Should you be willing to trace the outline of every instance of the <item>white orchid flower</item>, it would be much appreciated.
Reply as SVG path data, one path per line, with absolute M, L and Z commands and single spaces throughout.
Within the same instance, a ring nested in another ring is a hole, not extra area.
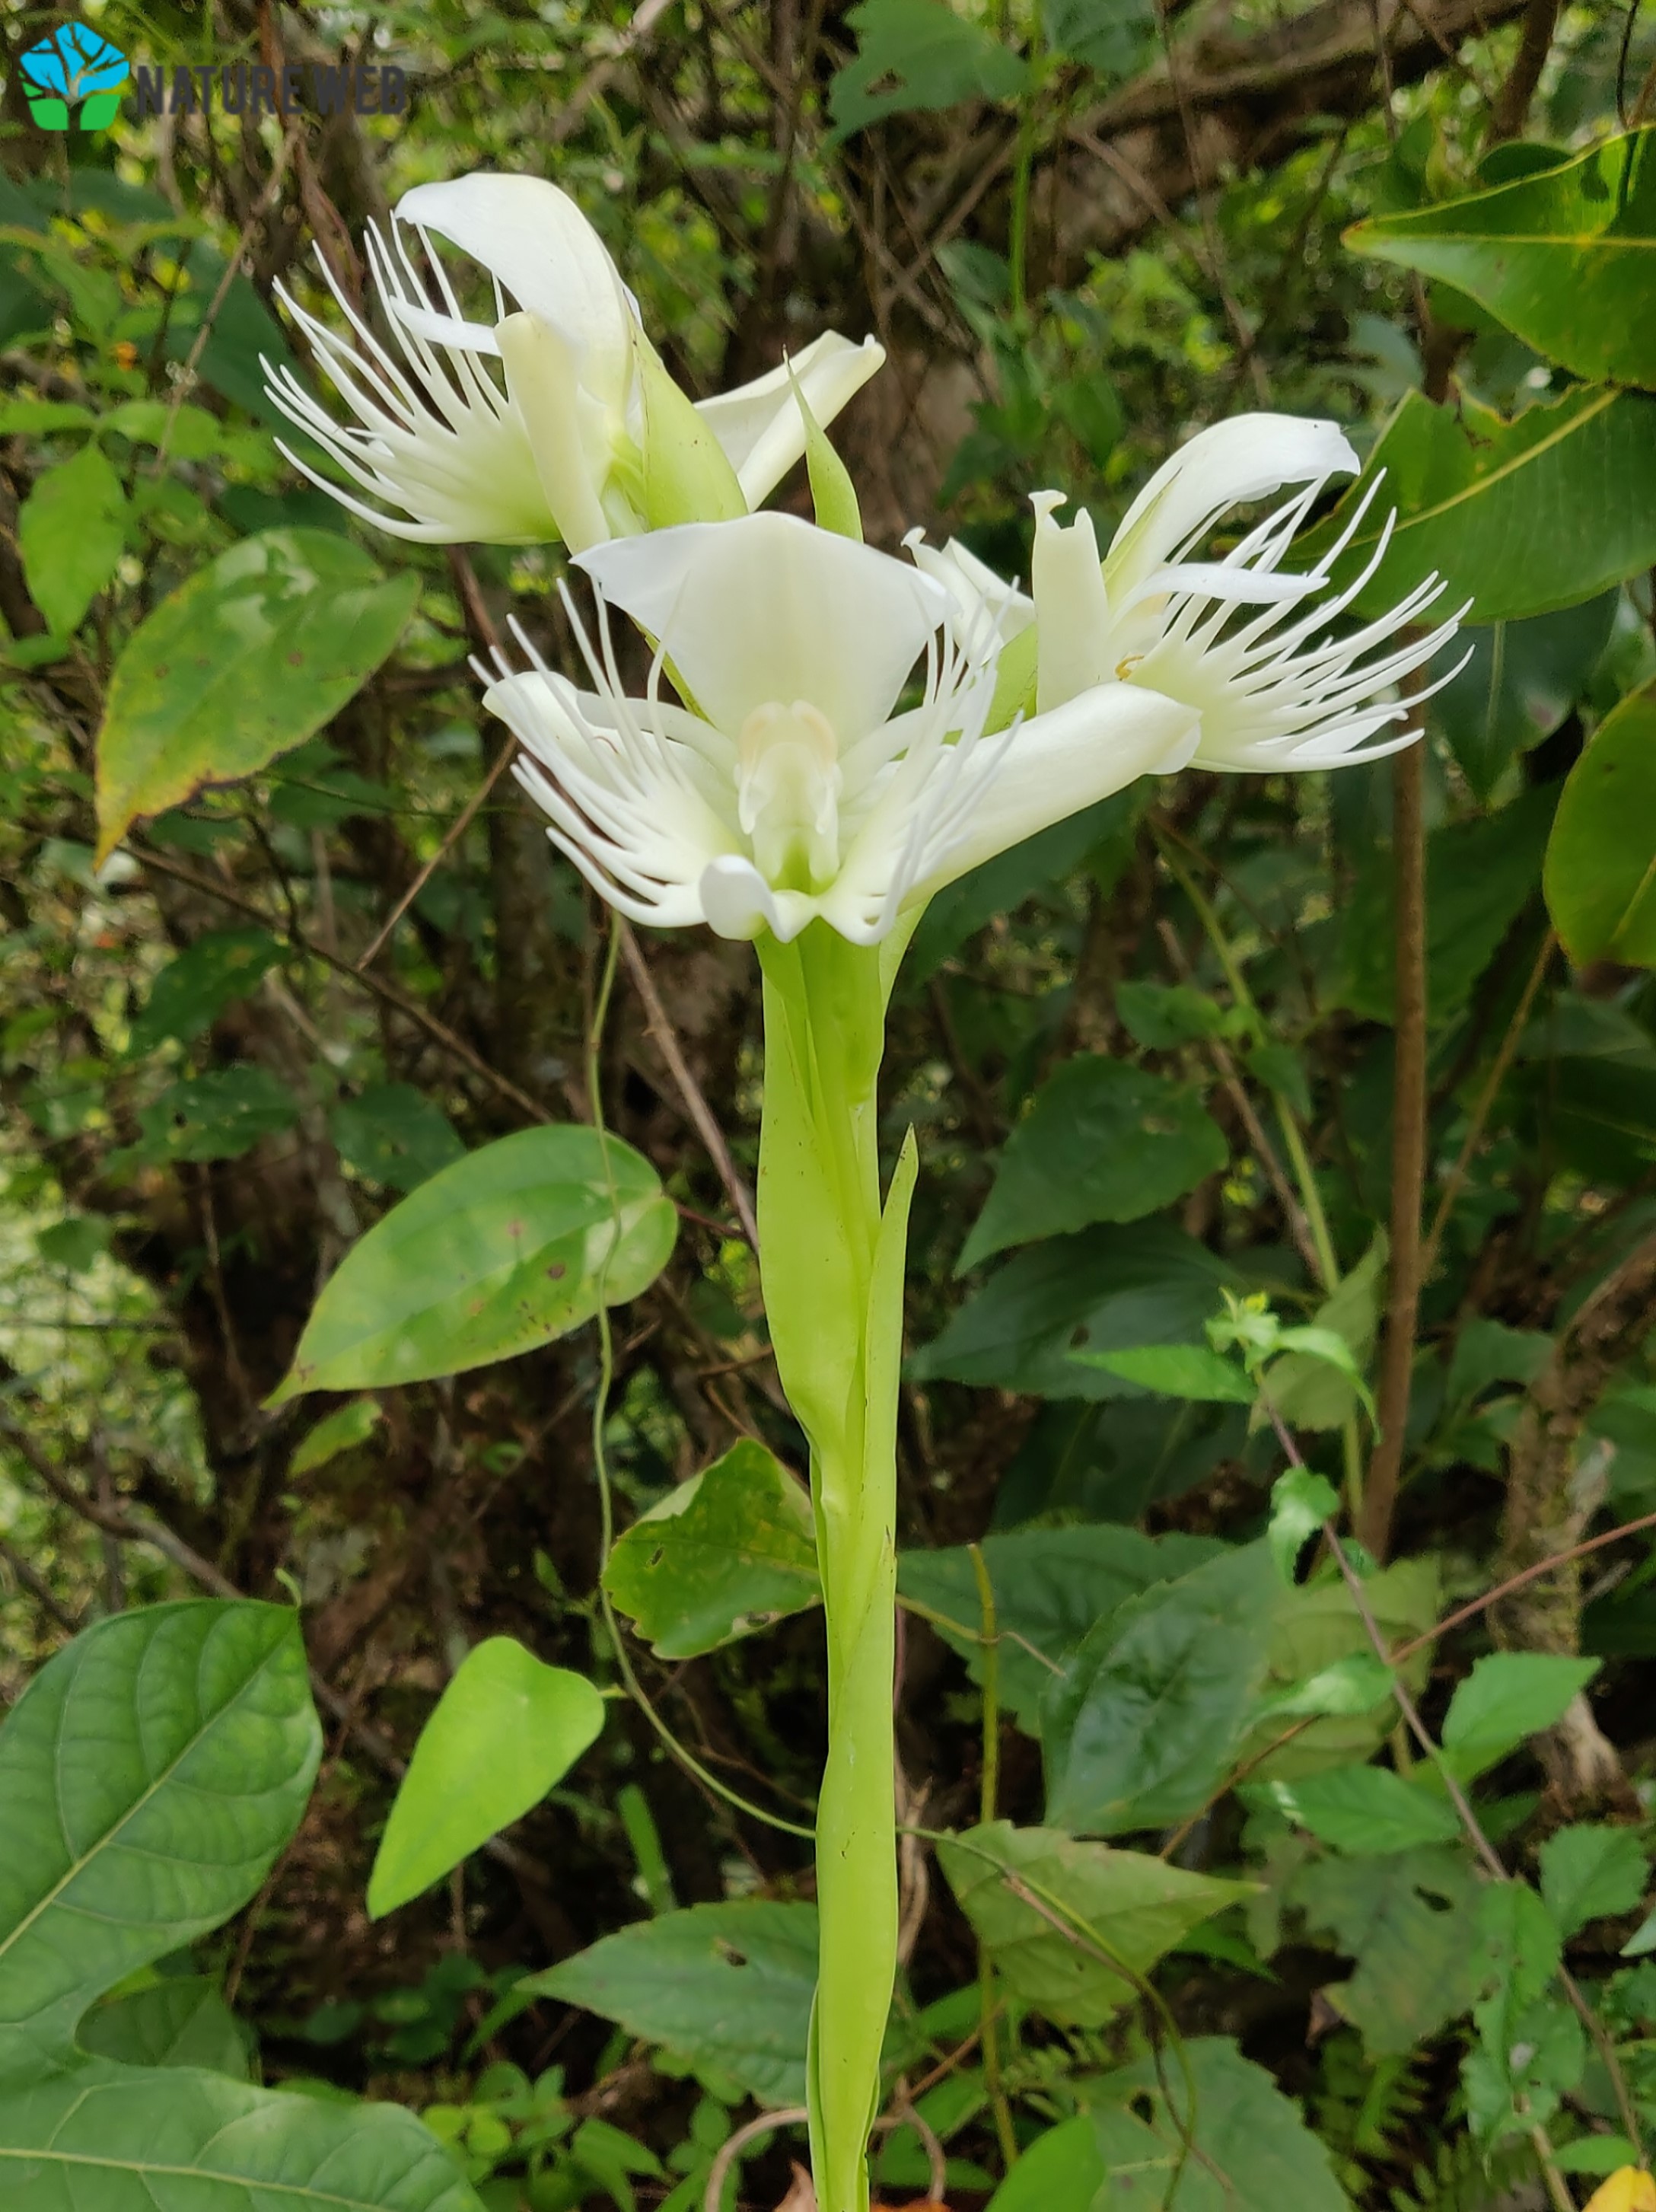
M 1266 772 L 1334 767 L 1387 753 L 1415 740 L 1412 730 L 1375 744 L 1369 740 L 1403 720 L 1424 693 L 1400 701 L 1395 687 L 1441 650 L 1465 610 L 1428 632 L 1417 628 L 1446 586 L 1429 576 L 1380 618 L 1342 636 L 1331 629 L 1372 578 L 1389 544 L 1389 522 L 1367 568 L 1343 591 L 1330 592 L 1328 572 L 1362 519 L 1368 499 L 1322 562 L 1305 574 L 1280 569 L 1295 532 L 1333 475 L 1356 473 L 1359 461 L 1334 423 L 1262 413 L 1235 418 L 1203 431 L 1155 474 L 1129 509 L 1102 562 L 1085 511 L 1066 529 L 1054 519 L 1063 494 L 1037 494 L 1031 598 L 1001 582 L 956 544 L 914 553 L 949 588 L 962 620 L 1037 627 L 1035 702 L 1042 712 L 1101 684 L 1142 685 L 1185 702 L 1201 715 L 1194 764 L 1214 770 Z M 1229 508 L 1303 486 L 1217 562 L 1191 558 Z
M 997 641 L 965 639 L 944 588 L 903 562 L 785 514 L 766 514 L 721 523 L 683 526 L 592 549 L 579 556 L 600 601 L 597 641 L 580 635 L 593 689 L 585 691 L 538 664 L 525 674 L 502 668 L 485 699 L 534 758 L 516 772 L 549 819 L 551 837 L 599 893 L 633 920 L 664 927 L 705 922 L 727 938 L 750 939 L 767 929 L 786 943 L 819 916 L 853 944 L 872 945 L 935 890 L 974 865 L 1147 773 L 1182 764 L 1198 733 L 1193 710 L 1143 687 L 1110 683 L 986 738 L 983 729 L 995 688 Z M 608 607 L 621 606 L 658 646 L 645 696 L 622 690 L 609 629 Z M 920 703 L 897 710 L 907 679 L 924 658 Z M 666 668 L 693 709 L 660 696 Z
M 826 332 L 770 374 L 692 408 L 665 374 L 606 247 L 569 196 L 541 178 L 482 174 L 415 187 L 397 204 L 390 241 L 369 230 L 368 263 L 392 343 L 377 338 L 323 263 L 325 276 L 353 334 L 348 339 L 277 290 L 354 420 L 341 424 L 284 368 L 266 368 L 272 399 L 378 507 L 343 489 L 283 445 L 289 462 L 359 516 L 406 540 L 521 544 L 561 538 L 573 551 L 646 528 L 655 483 L 695 473 L 728 495 L 716 513 L 756 507 L 804 452 L 805 426 L 795 386 L 819 424 L 829 422 L 884 361 L 883 348 Z M 466 320 L 431 243 L 433 233 L 462 249 L 494 279 L 496 313 L 492 324 Z

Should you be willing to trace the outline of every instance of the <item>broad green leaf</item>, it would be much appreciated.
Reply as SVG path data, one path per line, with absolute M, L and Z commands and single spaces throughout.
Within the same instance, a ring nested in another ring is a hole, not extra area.
M 359 2105 L 259 2090 L 216 2075 L 180 2068 L 141 2069 L 98 2061 L 0 2095 L 0 2201 L 12 2212 L 480 2212 L 479 2201 L 447 2152 L 411 2112 L 389 2104 Z
M 1116 985 L 1115 1008 L 1124 1025 L 1138 1043 L 1150 1049 L 1166 1049 L 1192 1042 L 1204 1041 L 1224 1034 L 1226 1013 L 1213 998 L 1189 985 L 1162 985 L 1149 981 L 1126 980 Z
M 1283 1595 L 1267 1546 L 1259 1543 L 1222 1554 L 1177 1580 L 1129 1600 L 1089 1636 L 1047 1693 L 1044 1711 L 1048 1823 L 1077 1833 L 1110 1835 L 1164 1826 L 1197 1811 L 1222 1784 L 1267 1674 L 1271 1618 Z
M 1319 1860 L 1294 1876 L 1287 1899 L 1303 1911 L 1312 1931 L 1331 1935 L 1357 1967 L 1350 1979 L 1325 1985 L 1331 2002 L 1362 2032 L 1369 2057 L 1400 2056 L 1432 2037 L 1450 2020 L 1466 2010 L 1476 1993 L 1472 1968 L 1475 1905 L 1481 1886 L 1465 1850 L 1440 1845 L 1386 1856 L 1331 1856 Z
M 82 2021 L 77 2039 L 82 2050 L 93 2056 L 131 2065 L 194 2068 L 244 2081 L 251 2077 L 249 2038 L 231 2013 L 214 1982 L 203 1977 L 182 1976 L 160 1980 L 99 2006 Z
M 762 2103 L 775 2106 L 804 2103 L 807 2036 L 818 1960 L 816 1907 L 804 1904 L 743 1900 L 694 1906 L 624 1928 L 558 1965 L 516 1984 L 518 1993 L 551 1996 L 587 2008 L 689 2061 L 723 2072 Z
M 324 1290 L 301 1338 L 291 1371 L 268 1402 L 274 1407 L 308 1390 L 373 1389 L 463 1371 L 539 1346 L 590 1319 L 600 1302 L 617 1305 L 640 1295 L 665 1264 L 676 1233 L 676 1215 L 650 1164 L 623 1142 L 584 1126 L 557 1125 L 522 1131 L 473 1152 L 420 1185 L 353 1247 Z
M 118 475 L 96 445 L 89 443 L 73 457 L 39 475 L 19 511 L 16 531 L 29 592 L 53 634 L 66 635 L 77 629 L 93 600 L 113 574 L 125 541 L 127 505 Z
M 107 856 L 133 821 L 177 805 L 203 786 L 246 778 L 322 726 L 356 691 L 393 647 L 418 597 L 419 578 L 409 573 L 386 580 L 368 557 L 345 538 L 321 531 L 276 529 L 240 541 L 163 600 L 126 643 L 114 668 L 98 744 L 99 860 Z
M 1101 2188 L 1080 2212 L 1349 2212 L 1348 2200 L 1334 2178 L 1329 2149 L 1307 2126 L 1296 2105 L 1279 2090 L 1269 2073 L 1244 2057 L 1233 2041 L 1216 2037 L 1181 2041 L 1177 2052 L 1146 2057 L 1084 2085 L 1104 2167 Z M 1049 2212 L 1071 2212 L 1054 2203 Z
M 463 1157 L 466 1148 L 441 1109 L 423 1092 L 409 1084 L 389 1083 L 368 1086 L 356 1099 L 338 1102 L 328 1114 L 329 1132 L 343 1161 L 353 1172 L 387 1188 L 406 1193 Z
M 1388 1242 L 1384 1231 L 1376 1235 L 1360 1262 L 1348 1273 L 1314 1313 L 1313 1326 L 1333 1334 L 1348 1346 L 1350 1366 L 1290 1348 L 1270 1365 L 1267 1395 L 1281 1421 L 1292 1431 L 1309 1430 L 1323 1432 L 1338 1431 L 1356 1410 L 1363 1394 L 1360 1382 L 1352 1380 L 1351 1365 L 1361 1374 L 1367 1370 L 1375 1344 Z
M 1272 1487 L 1271 1516 L 1266 1536 L 1272 1557 L 1283 1581 L 1292 1586 L 1295 1580 L 1295 1569 L 1307 1542 L 1338 1513 L 1338 1496 L 1326 1478 L 1309 1469 L 1295 1467 L 1280 1476 Z
M 679 1660 L 709 1651 L 822 1601 L 810 1500 L 802 1486 L 761 1444 L 743 1438 L 705 1471 L 682 1484 L 624 1533 L 611 1551 L 602 1577 L 616 1603 L 663 1659 Z
M 1539 1855 L 1542 1897 L 1556 1926 L 1566 1940 L 1594 1919 L 1628 1913 L 1638 1905 L 1644 1891 L 1648 1869 L 1646 1851 L 1637 1835 L 1628 1829 L 1581 1823 L 1558 1830 L 1542 1845 Z
M 240 1063 L 178 1082 L 136 1112 L 141 1142 L 111 1158 L 110 1170 L 178 1161 L 203 1162 L 240 1157 L 264 1139 L 289 1129 L 298 1118 L 299 1105 L 292 1092 L 273 1074 L 259 1066 Z
M 457 1669 L 422 1729 L 397 1794 L 370 1878 L 367 1903 L 371 1919 L 381 1917 L 428 1889 L 498 1832 L 535 1807 L 597 1739 L 604 1721 L 604 1700 L 585 1676 L 542 1662 L 510 1637 L 494 1637 L 474 1647 Z
M 1223 1548 L 1211 1540 L 1173 1534 L 1156 1539 L 1128 1526 L 1107 1525 L 1015 1530 L 986 1536 L 980 1546 L 995 1603 L 999 1645 L 998 1691 L 1003 1706 L 1028 1735 L 1039 1736 L 1043 1698 L 1063 1662 L 1096 1625 L 1129 1598 L 1186 1572 Z M 901 1552 L 898 1565 L 900 1599 L 924 1607 L 935 1629 L 968 1662 L 974 1679 L 982 1680 L 981 1606 L 974 1568 L 968 1547 Z
M 1137 2001 L 1148 1970 L 1198 1924 L 1253 1893 L 1253 1885 L 1195 1875 L 1145 1853 L 1117 1850 L 1050 1830 L 998 1822 L 937 1843 L 938 1862 L 961 1907 L 1011 1993 L 1059 2025 L 1098 2027 Z M 1073 1939 L 1052 1924 L 1054 1915 L 1075 1931 Z
M 1157 20 L 1152 0 L 1049 0 L 1043 19 L 1044 33 L 1055 52 L 1071 57 L 1105 77 L 1126 77 L 1145 64 L 1156 41 Z
M 1497 1651 L 1477 1659 L 1470 1675 L 1457 1687 L 1444 1721 L 1440 1741 L 1447 1761 L 1462 1781 L 1477 1778 L 1530 1737 L 1556 1723 L 1571 1700 L 1598 1673 L 1601 1662 L 1538 1653 Z
M 1225 1261 L 1163 1219 L 1115 1227 L 1100 1226 L 1071 1237 L 1054 1238 L 1011 1258 L 955 1314 L 939 1337 L 910 1358 L 910 1372 L 918 1379 L 946 1379 L 1058 1398 L 1119 1401 L 1137 1395 L 1131 1384 L 1069 1357 L 1073 1350 L 1107 1351 L 1186 1340 L 1198 1344 L 1222 1289 L 1239 1281 Z
M 1193 1401 L 1253 1404 L 1258 1393 L 1245 1370 L 1207 1347 L 1191 1346 L 1148 1346 L 1107 1352 L 1078 1352 L 1072 1358 L 1160 1395 Z
M 289 1464 L 289 1474 L 295 1476 L 309 1472 L 366 1442 L 383 1417 L 382 1409 L 372 1397 L 362 1397 L 351 1401 L 319 1421 L 305 1435 L 294 1450 Z
M 989 2212 L 1090 2212 L 1107 2179 L 1107 2155 L 1091 2115 L 1083 2113 L 1044 2131 L 1025 2148 L 990 2202 Z M 1140 2160 L 1140 2170 L 1152 2160 L 1161 2169 L 1160 2146 L 1146 2127 L 1148 2158 Z M 1167 2157 L 1164 2172 L 1170 2177 L 1173 2159 Z
M 265 973 L 282 958 L 282 947 L 268 932 L 254 929 L 207 932 L 156 974 L 144 1006 L 131 1024 L 127 1053 L 133 1057 L 149 1052 L 167 1039 L 186 1043 L 204 1033 L 229 1005 L 252 994 Z
M 955 14 L 944 0 L 860 0 L 846 18 L 859 38 L 857 58 L 834 77 L 828 92 L 835 136 L 846 137 L 888 116 L 908 111 L 943 109 L 968 100 L 1001 100 L 1017 94 L 1028 79 L 1027 64 L 979 23 Z
M 1190 1088 L 1134 1066 L 1099 1054 L 1071 1059 L 1043 1085 L 1005 1146 L 994 1185 L 957 1262 L 957 1274 L 1005 1247 L 1079 1229 L 1094 1221 L 1127 1222 L 1156 1212 L 1224 1167 L 1229 1153 L 1223 1136 Z
M 1291 1780 L 1365 1759 L 1378 1747 L 1395 1716 L 1391 1704 L 1362 1705 L 1362 1686 L 1374 1683 L 1380 1662 L 1350 1590 L 1338 1574 L 1324 1573 L 1295 1589 L 1283 1589 L 1274 1612 L 1265 1696 L 1234 1756 L 1254 1780 Z M 1364 1583 L 1364 1601 L 1389 1647 L 1429 1633 L 1441 1612 L 1438 1576 L 1430 1560 L 1414 1559 L 1398 1562 Z M 1430 1673 L 1430 1651 L 1425 1646 L 1398 1672 L 1417 1693 Z M 1302 1713 L 1318 1708 L 1321 1716 L 1281 1744 L 1286 1714 L 1298 1701 Z M 1347 1696 L 1342 1710 L 1338 1668 L 1348 1668 Z
M 1609 140 L 1572 161 L 1469 198 L 1362 222 L 1345 233 L 1346 246 L 1453 286 L 1471 297 L 1532 349 L 1581 379 L 1656 387 L 1656 128 Z
M 50 1265 L 77 1273 L 88 1272 L 107 1250 L 114 1225 L 107 1218 L 93 1215 L 70 1215 L 35 1232 L 35 1247 L 41 1259 Z
M 296 1613 L 284 1607 L 247 1602 L 195 1601 L 157 1606 L 117 1615 L 83 1632 L 41 1669 L 0 1729 L 0 2074 L 67 2045 L 91 2001 L 137 1969 L 215 1927 L 252 1896 L 303 1814 L 320 1747 Z
M 1388 1768 L 1367 1765 L 1336 1768 L 1295 1780 L 1256 1785 L 1262 1798 L 1335 1849 L 1364 1856 L 1382 1856 L 1453 1841 L 1460 1832 L 1458 1816 L 1446 1798 L 1411 1783 Z
M 1444 737 L 1479 804 L 1487 804 L 1502 774 L 1520 754 L 1528 751 L 1559 727 L 1583 693 L 1612 633 L 1621 594 L 1612 590 L 1583 604 L 1523 621 L 1497 623 L 1458 633 L 1431 665 L 1434 682 L 1447 678 L 1426 709 L 1430 725 Z
M 1529 1072 L 1523 1086 L 1531 1109 L 1525 1138 L 1559 1166 L 1574 1169 L 1597 1186 L 1632 1184 L 1643 1180 L 1656 1160 L 1656 1057 L 1647 1053 L 1638 1057 L 1572 1054 L 1549 1060 Z
M 1441 407 L 1410 391 L 1371 453 L 1358 490 L 1347 495 L 1326 526 L 1303 542 L 1302 554 L 1326 549 L 1382 469 L 1386 483 L 1333 574 L 1350 583 L 1375 552 L 1390 509 L 1398 517 L 1386 558 L 1355 603 L 1362 614 L 1377 615 L 1435 571 L 1447 579 L 1443 611 L 1471 599 L 1471 620 L 1479 623 L 1527 617 L 1586 601 L 1656 562 L 1656 399 L 1610 387 L 1582 386 L 1508 420 L 1466 395 Z
M 1602 723 L 1564 786 L 1546 853 L 1544 886 L 1549 908 L 1564 947 L 1579 966 L 1606 957 L 1628 965 L 1656 966 L 1656 685 L 1626 698 Z
M 1392 1698 L 1394 1677 L 1391 1668 L 1373 1651 L 1354 1653 L 1334 1662 L 1268 1702 L 1265 1711 L 1273 1718 L 1301 1717 L 1351 1718 L 1368 1715 Z
M 1548 2122 L 1565 2092 L 1579 2085 L 1586 2053 L 1580 2025 L 1553 1985 L 1564 1948 L 1562 1931 L 1541 1897 L 1523 1880 L 1487 1884 L 1478 1900 L 1475 1973 L 1483 1993 L 1472 2014 L 1478 2043 L 1463 2063 L 1462 2081 L 1471 2131 L 1484 2144 Z

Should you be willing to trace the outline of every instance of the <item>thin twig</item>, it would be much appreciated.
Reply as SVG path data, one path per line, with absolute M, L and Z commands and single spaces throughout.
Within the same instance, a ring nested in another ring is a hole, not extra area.
M 1616 1527 L 1532 1564 L 1499 1583 L 1435 1625 L 1433 1628 L 1393 1650 L 1391 1662 L 1400 1664 L 1428 1644 L 1441 1638 L 1514 1591 L 1562 1566 L 1642 1530 L 1656 1528 L 1656 1513 L 1651 1513 Z
M 221 902 L 258 920 L 270 933 L 304 957 L 313 958 L 363 988 L 410 1020 L 444 1050 L 456 1058 L 536 1122 L 552 1121 L 550 1112 L 493 1067 L 478 1053 L 417 1002 L 374 973 L 360 972 L 347 961 L 329 953 L 306 935 L 290 927 L 284 933 L 260 905 L 144 848 L 133 848 L 143 865 L 175 879 L 202 895 Z
M 758 1231 L 753 1200 L 735 1165 L 724 1135 L 688 1063 L 675 1030 L 658 994 L 642 951 L 628 920 L 617 914 L 614 924 L 630 978 L 644 1006 L 647 1024 L 676 1086 L 689 1118 L 720 1178 L 748 1243 L 757 1252 Z
M 360 976 L 372 963 L 432 876 L 463 836 L 515 755 L 515 745 L 509 740 L 504 744 L 488 773 L 444 836 L 440 845 L 418 872 L 368 946 L 355 963 L 355 970 Z

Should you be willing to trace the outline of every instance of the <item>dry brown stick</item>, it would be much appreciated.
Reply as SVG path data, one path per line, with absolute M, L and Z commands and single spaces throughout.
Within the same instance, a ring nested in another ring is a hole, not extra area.
M 359 971 L 348 962 L 329 953 L 299 930 L 281 928 L 258 903 L 145 848 L 133 848 L 143 866 L 174 878 L 202 895 L 225 903 L 254 918 L 276 939 L 360 985 L 414 1023 L 436 1044 L 456 1058 L 534 1121 L 545 1124 L 554 1118 L 549 1111 L 494 1068 L 475 1049 L 413 1000 L 375 974 Z
M 1520 1588 L 1561 1566 L 1589 1555 L 1629 1536 L 1656 1526 L 1656 1513 L 1651 1513 L 1622 1524 L 1542 1559 L 1508 1577 L 1435 1625 L 1432 1629 L 1395 1649 L 1391 1655 L 1392 1663 L 1400 1663 Z
M 4 1537 L 0 1535 L 0 1560 L 3 1560 L 24 1591 L 61 1627 L 71 1635 L 77 1632 L 82 1622 L 67 1610 L 27 1557 Z
M 1446 1183 L 1419 1261 L 1420 1283 L 1429 1280 L 1447 1223 L 1465 1181 L 1473 1152 L 1480 1140 L 1500 1086 L 1507 1072 L 1556 944 L 1556 933 L 1549 928 L 1483 1087 L 1477 1098 L 1465 1139 Z
M 1395 965 L 1394 1048 L 1388 1297 L 1377 1402 L 1379 1431 L 1365 1480 L 1358 1534 L 1374 1557 L 1383 1563 L 1389 1550 L 1409 1411 L 1421 1275 L 1421 1215 L 1426 1161 L 1427 1073 L 1427 986 L 1422 746 L 1416 742 L 1392 757 Z
M 515 754 L 514 744 L 509 740 L 505 743 L 485 778 L 444 836 L 440 845 L 418 872 L 365 951 L 354 964 L 359 976 L 371 965 L 432 876 L 463 836 Z
M 1508 73 L 1492 104 L 1487 143 L 1493 144 L 1519 137 L 1526 126 L 1531 105 L 1550 53 L 1560 10 L 1560 0 L 1526 0 L 1518 49 Z
M 647 1025 L 677 1087 L 685 1109 L 720 1178 L 747 1242 L 757 1252 L 758 1233 L 753 1200 L 735 1165 L 724 1135 L 686 1060 L 675 1030 L 657 991 L 641 947 L 627 918 L 616 913 L 614 920 L 622 957 L 645 1009 Z

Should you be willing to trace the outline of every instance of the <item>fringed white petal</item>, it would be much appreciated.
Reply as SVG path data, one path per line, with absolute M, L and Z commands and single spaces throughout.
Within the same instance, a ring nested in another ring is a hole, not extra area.
M 397 349 L 395 354 L 373 334 L 322 260 L 324 277 L 349 328 L 350 338 L 318 320 L 278 285 L 277 292 L 354 420 L 343 423 L 327 412 L 288 369 L 263 362 L 271 399 L 361 491 L 397 514 L 345 491 L 284 442 L 279 447 L 294 467 L 350 511 L 396 537 L 418 543 L 542 543 L 557 535 L 520 410 L 471 351 L 434 346 L 409 311 L 424 303 L 423 279 L 400 233 L 389 242 L 371 228 L 365 238 L 371 272 Z M 454 305 L 440 270 L 431 271 L 449 305 Z

